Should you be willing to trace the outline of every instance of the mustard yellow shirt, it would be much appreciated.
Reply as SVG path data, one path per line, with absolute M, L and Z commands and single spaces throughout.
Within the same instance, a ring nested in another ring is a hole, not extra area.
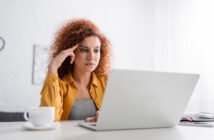
M 68 120 L 69 115 L 77 95 L 78 89 L 74 81 L 71 73 L 68 74 L 63 77 L 63 79 L 59 79 L 58 74 L 53 74 L 48 72 L 45 79 L 43 87 L 41 91 L 41 99 L 40 106 L 54 106 L 55 108 L 55 121 L 66 120 Z M 94 73 L 92 73 L 92 81 L 90 87 L 89 92 L 98 110 L 100 109 L 105 89 L 107 80 L 107 76 L 98 76 Z

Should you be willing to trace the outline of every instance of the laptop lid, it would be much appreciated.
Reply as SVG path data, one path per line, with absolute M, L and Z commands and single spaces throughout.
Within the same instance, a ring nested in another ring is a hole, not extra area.
M 95 130 L 105 130 L 128 129 L 148 128 L 167 127 L 172 127 L 178 124 L 181 117 L 185 109 L 193 91 L 197 82 L 199 78 L 198 74 L 171 73 L 167 72 L 140 71 L 131 70 L 112 70 L 109 77 L 103 100 Z

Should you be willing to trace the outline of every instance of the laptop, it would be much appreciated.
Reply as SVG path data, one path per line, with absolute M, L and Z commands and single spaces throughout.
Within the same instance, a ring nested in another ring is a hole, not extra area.
M 141 71 L 131 70 L 112 70 L 109 77 L 107 85 L 105 91 L 102 104 L 98 118 L 97 122 L 95 123 L 80 122 L 79 125 L 90 129 L 98 131 L 103 130 L 116 130 L 131 129 L 154 128 L 159 128 L 172 127 L 177 126 L 183 114 L 199 78 L 198 74 L 175 73 L 167 72 Z

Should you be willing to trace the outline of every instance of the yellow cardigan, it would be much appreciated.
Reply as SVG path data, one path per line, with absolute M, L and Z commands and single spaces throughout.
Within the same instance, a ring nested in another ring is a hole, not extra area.
M 77 95 L 78 88 L 74 82 L 71 72 L 63 77 L 63 79 L 59 79 L 58 74 L 53 74 L 48 72 L 45 79 L 43 87 L 41 93 L 41 99 L 40 106 L 51 106 L 55 107 L 55 121 L 66 120 L 68 120 L 69 115 Z M 98 77 L 95 73 L 92 73 L 92 80 L 89 92 L 99 111 L 102 101 L 106 85 L 107 80 L 107 76 L 102 76 Z M 54 94 L 53 92 L 54 89 Z

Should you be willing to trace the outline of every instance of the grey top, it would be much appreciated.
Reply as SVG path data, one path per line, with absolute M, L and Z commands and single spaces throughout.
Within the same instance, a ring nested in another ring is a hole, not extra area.
M 95 105 L 93 100 L 91 99 L 76 99 L 74 104 L 71 110 L 68 120 L 83 120 L 88 117 L 94 117 L 96 113 L 97 109 L 96 105 Z

